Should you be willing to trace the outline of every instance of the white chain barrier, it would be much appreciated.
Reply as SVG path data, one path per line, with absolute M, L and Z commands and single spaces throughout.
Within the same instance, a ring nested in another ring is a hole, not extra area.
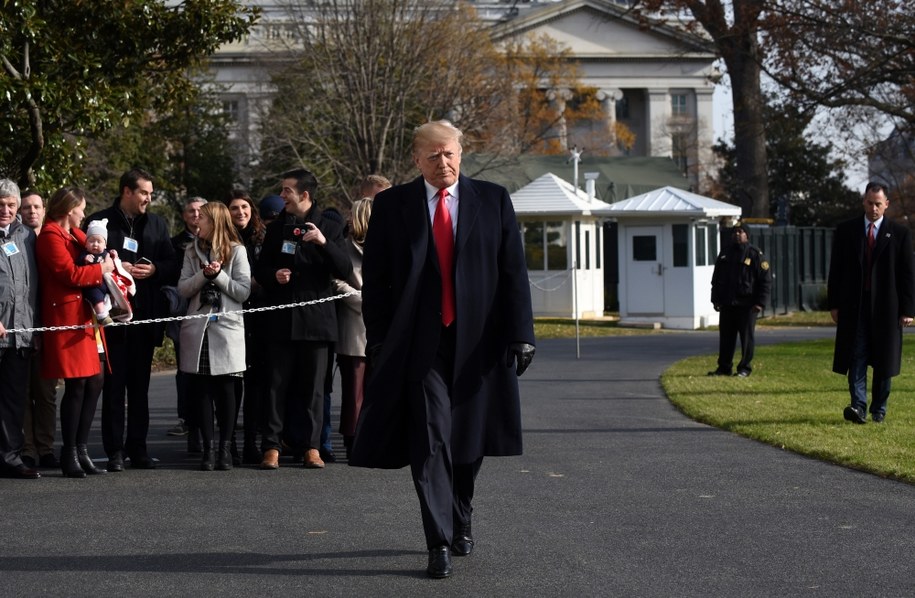
M 139 320 L 132 320 L 128 322 L 122 322 L 116 321 L 103 328 L 108 328 L 157 323 L 180 322 L 186 320 L 233 314 L 241 314 L 256 313 L 298 307 L 304 307 L 342 299 L 355 295 L 360 295 L 361 291 L 352 291 L 346 293 L 314 300 L 273 306 L 267 306 L 222 312 L 206 313 Z M 533 287 L 544 292 L 553 292 L 558 290 L 568 282 L 572 269 L 567 269 L 535 282 L 529 279 L 529 284 Z M 72 330 L 76 330 L 96 327 L 94 323 L 73 325 L 7 329 L 8 334 L 31 332 L 48 332 Z M 545 288 L 539 285 L 560 276 L 565 277 L 558 285 L 552 288 Z
M 529 285 L 543 292 L 555 292 L 564 286 L 571 278 L 572 269 L 567 269 L 541 279 L 535 282 L 529 278 Z M 562 281 L 556 286 L 552 288 L 545 288 L 540 285 L 548 281 L 558 278 L 559 277 L 564 277 Z
M 181 316 L 174 316 L 162 318 L 154 318 L 142 320 L 132 320 L 128 322 L 115 322 L 103 327 L 108 328 L 155 323 L 179 322 L 187 320 L 234 314 L 256 313 L 296 307 L 304 307 L 341 299 L 355 295 L 360 295 L 361 291 L 352 291 L 346 293 L 314 300 L 280 305 L 260 307 L 211 313 L 210 312 Z M 7 333 L 40 332 L 48 332 L 94 328 L 97 324 L 80 324 L 74 325 L 7 329 Z

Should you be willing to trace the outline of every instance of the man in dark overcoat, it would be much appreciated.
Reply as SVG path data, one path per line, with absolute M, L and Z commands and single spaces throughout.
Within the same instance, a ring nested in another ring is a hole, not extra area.
M 864 218 L 855 218 L 839 225 L 835 233 L 828 279 L 828 303 L 833 321 L 837 324 L 834 355 L 833 372 L 848 375 L 851 403 L 844 411 L 844 419 L 859 424 L 866 423 L 867 405 L 866 377 L 868 364 L 873 367 L 871 413 L 872 422 L 884 421 L 892 377 L 899 375 L 902 349 L 902 328 L 911 325 L 915 311 L 915 263 L 909 228 L 883 217 L 888 204 L 885 186 L 878 183 L 868 183 L 863 198 Z
M 534 355 L 533 317 L 524 252 L 510 197 L 503 187 L 459 175 L 462 132 L 445 120 L 418 126 L 414 137 L 413 159 L 423 176 L 382 192 L 375 199 L 365 246 L 363 266 L 363 316 L 367 333 L 367 354 L 371 371 L 350 460 L 350 465 L 393 469 L 409 465 L 419 500 L 429 556 L 427 574 L 434 578 L 448 577 L 452 571 L 451 555 L 467 556 L 472 551 L 471 514 L 475 480 L 484 456 L 520 455 L 522 448 L 518 379 Z

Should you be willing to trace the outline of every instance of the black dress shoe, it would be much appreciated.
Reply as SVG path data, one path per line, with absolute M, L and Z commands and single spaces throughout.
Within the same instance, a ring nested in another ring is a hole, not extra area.
M 861 410 L 852 406 L 847 406 L 843 412 L 843 416 L 845 420 L 855 423 L 860 424 L 866 424 L 866 418 L 863 410 Z
M 53 453 L 47 453 L 39 457 L 39 466 L 42 468 L 56 469 L 56 468 L 60 467 L 60 463 Z
M 470 523 L 465 526 L 461 526 L 455 530 L 451 547 L 452 552 L 456 556 L 468 556 L 472 553 L 474 546 L 474 541 L 471 530 Z
M 429 577 L 436 579 L 446 578 L 450 576 L 452 572 L 452 567 L 451 552 L 449 546 L 441 546 L 429 550 L 429 557 L 427 569 L 427 573 Z
M 881 423 L 883 422 L 885 418 L 885 414 L 881 413 L 877 412 L 879 413 L 873 413 L 871 417 L 872 421 L 875 423 Z
M 333 451 L 331 451 L 321 448 L 323 449 L 319 449 L 319 454 L 322 460 L 326 463 L 336 463 L 336 457 Z
M 263 459 L 263 454 L 253 445 L 247 445 L 243 448 L 242 461 L 243 464 L 254 465 L 260 464 Z
M 709 376 L 731 376 L 731 372 L 718 369 L 715 370 L 711 371 L 710 371 L 706 374 Z
M 119 453 L 109 457 L 109 459 L 106 468 L 107 471 L 112 473 L 121 472 L 124 470 L 124 463 L 123 456 Z
M 27 467 L 32 469 L 36 468 L 37 464 L 36 460 L 32 457 L 27 455 L 21 455 L 21 460 Z
M 157 466 L 153 459 L 146 455 L 141 455 L 134 457 L 130 457 L 130 464 L 131 468 L 136 469 L 148 469 L 146 470 L 156 469 Z
M 19 464 L 21 465 L 10 467 L 4 467 L 0 472 L 0 477 L 16 479 L 37 479 L 41 477 L 39 472 L 35 469 L 29 467 L 24 464 Z

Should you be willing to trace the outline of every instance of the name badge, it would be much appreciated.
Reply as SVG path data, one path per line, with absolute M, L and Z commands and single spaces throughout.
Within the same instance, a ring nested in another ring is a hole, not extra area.
M 138 251 L 138 241 L 134 239 L 129 237 L 125 237 L 123 243 L 123 249 L 130 252 L 135 253 Z
M 8 257 L 14 256 L 20 252 L 17 246 L 14 241 L 10 241 L 2 245 L 3 253 Z
M 296 245 L 293 241 L 284 241 L 282 245 L 282 249 L 281 250 L 283 254 L 295 255 Z

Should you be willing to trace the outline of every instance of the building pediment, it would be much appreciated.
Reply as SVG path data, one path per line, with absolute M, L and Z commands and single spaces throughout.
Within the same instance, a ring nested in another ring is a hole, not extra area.
M 546 35 L 569 48 L 577 60 L 604 59 L 670 59 L 699 58 L 707 60 L 715 60 L 715 54 L 710 44 L 702 42 L 692 33 L 674 25 L 660 24 L 647 28 L 625 7 L 609 1 L 593 0 L 572 0 L 531 9 L 516 17 L 495 25 L 493 29 L 493 37 L 498 42 L 529 35 L 539 36 Z

